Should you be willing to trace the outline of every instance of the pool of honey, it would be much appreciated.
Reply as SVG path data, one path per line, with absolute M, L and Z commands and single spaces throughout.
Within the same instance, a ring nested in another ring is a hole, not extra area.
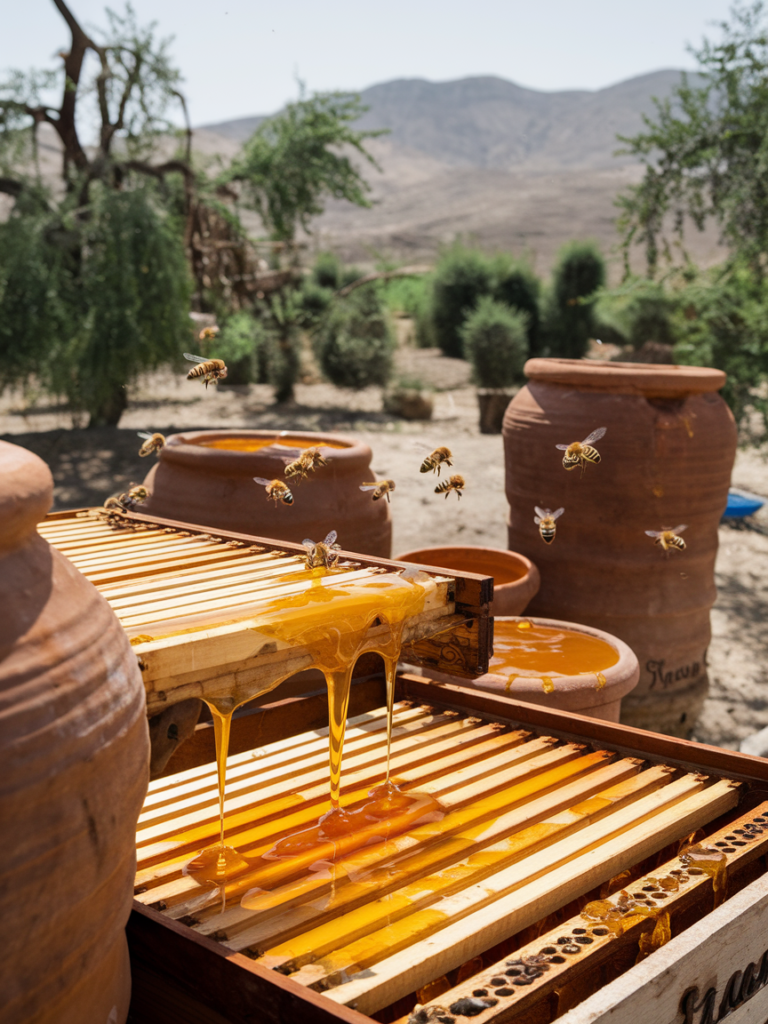
M 255 452 L 270 447 L 284 447 L 290 449 L 299 449 L 303 450 L 312 447 L 317 447 L 321 449 L 346 449 L 349 445 L 331 442 L 325 440 L 276 434 L 272 437 L 257 437 L 239 436 L 193 441 L 199 446 L 223 450 L 245 452 Z
M 316 569 L 315 585 L 301 594 L 269 602 L 260 613 L 256 632 L 308 650 L 312 657 L 312 667 L 323 671 L 328 689 L 330 810 L 313 829 L 305 830 L 294 841 L 308 849 L 309 863 L 330 855 L 329 848 L 347 850 L 369 841 L 362 823 L 373 817 L 377 832 L 396 832 L 413 824 L 413 796 L 403 797 L 389 779 L 389 766 L 395 674 L 400 653 L 402 632 L 406 619 L 419 613 L 424 606 L 424 590 L 416 576 L 376 576 L 329 588 L 322 585 L 323 569 Z M 339 798 L 342 755 L 352 674 L 357 659 L 365 652 L 378 652 L 384 661 L 388 708 L 386 768 L 383 787 L 370 793 L 370 799 L 353 812 L 341 809 Z M 223 882 L 250 867 L 249 874 L 260 873 L 234 849 L 226 846 L 224 838 L 224 808 L 228 746 L 231 718 L 236 708 L 227 697 L 206 701 L 214 719 L 218 771 L 220 843 L 201 852 L 187 866 L 187 873 L 200 882 Z M 389 625 L 389 634 L 369 641 L 367 634 L 375 622 Z M 425 809 L 416 801 L 417 819 L 435 810 L 431 805 Z M 285 849 L 272 853 L 272 859 L 286 858 Z M 283 680 L 271 682 L 270 690 Z
M 572 676 L 588 673 L 600 674 L 619 662 L 619 653 L 612 645 L 601 639 L 578 631 L 537 625 L 525 619 L 517 621 L 496 620 L 494 627 L 494 653 L 489 666 L 489 672 L 509 676 L 535 676 L 547 678 L 554 688 L 551 677 Z

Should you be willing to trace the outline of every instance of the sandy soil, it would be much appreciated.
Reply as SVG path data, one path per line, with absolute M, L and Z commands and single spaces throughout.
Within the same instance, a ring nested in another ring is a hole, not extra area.
M 464 361 L 447 359 L 434 350 L 400 349 L 398 370 L 403 376 L 423 378 L 436 389 L 433 421 L 411 424 L 383 414 L 380 388 L 348 393 L 322 383 L 298 385 L 296 403 L 289 407 L 273 406 L 269 387 L 205 389 L 168 372 L 147 377 L 131 390 L 129 407 L 118 429 L 74 430 L 66 407 L 37 403 L 17 392 L 0 395 L 0 436 L 32 449 L 50 464 L 56 483 L 55 500 L 57 509 L 99 503 L 108 495 L 144 477 L 148 463 L 138 457 L 137 429 L 153 429 L 167 434 L 182 429 L 225 427 L 331 430 L 357 434 L 373 447 L 375 475 L 413 481 L 398 490 L 393 503 L 393 554 L 432 544 L 470 543 L 506 547 L 502 437 L 479 434 L 476 399 Z M 710 653 L 711 694 L 696 733 L 696 739 L 736 748 L 742 738 L 768 725 L 768 506 L 746 524 L 721 526 L 717 568 L 718 600 L 712 614 L 713 638 Z M 471 485 L 460 503 L 450 503 L 450 513 L 435 504 L 431 481 L 413 475 L 414 441 L 450 445 Z M 768 452 L 749 450 L 738 453 L 732 483 L 768 497 Z

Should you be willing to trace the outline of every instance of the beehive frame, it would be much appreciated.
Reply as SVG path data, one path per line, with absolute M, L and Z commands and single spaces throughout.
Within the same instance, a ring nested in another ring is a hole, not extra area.
M 371 1018 L 269 970 L 149 908 L 137 905 L 128 928 L 135 971 L 137 1021 L 157 1022 L 192 1021 L 240 1024 L 252 1021 L 364 1022 Z M 402 674 L 398 680 L 396 698 L 456 710 L 543 731 L 566 741 L 608 747 L 627 757 L 656 760 L 688 771 L 714 774 L 743 782 L 752 806 L 768 796 L 768 763 L 759 759 L 576 716 L 561 714 L 459 686 L 438 686 L 417 676 Z M 297 733 L 306 727 L 300 700 L 292 703 L 289 723 L 283 701 L 252 715 L 260 724 L 243 720 L 239 728 L 261 737 Z M 730 879 L 730 893 L 762 876 L 766 867 L 763 854 L 739 857 Z M 384 684 L 371 679 L 365 686 L 370 708 L 381 704 Z M 704 913 L 711 905 L 711 891 L 704 883 L 694 901 Z

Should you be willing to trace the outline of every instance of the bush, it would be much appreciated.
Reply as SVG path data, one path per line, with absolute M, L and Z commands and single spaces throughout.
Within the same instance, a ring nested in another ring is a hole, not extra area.
M 334 291 L 339 290 L 342 270 L 340 261 L 334 253 L 326 252 L 320 252 L 317 257 L 312 272 L 312 281 L 321 287 Z
M 432 289 L 432 322 L 435 340 L 445 356 L 463 358 L 463 345 L 460 331 L 465 318 L 475 307 L 480 298 L 492 293 L 494 286 L 493 268 L 489 260 L 481 253 L 457 245 L 448 250 L 439 260 L 435 272 Z
M 553 274 L 552 285 L 547 297 L 542 335 L 545 349 L 549 355 L 567 358 L 582 358 L 586 353 L 590 337 L 595 337 L 596 325 L 594 312 L 595 302 L 593 295 L 605 285 L 605 263 L 597 244 L 590 242 L 571 242 L 561 249 Z
M 265 331 L 262 323 L 247 311 L 241 311 L 232 315 L 224 321 L 219 338 L 207 343 L 206 350 L 200 354 L 223 359 L 228 367 L 227 384 L 248 384 L 259 379 L 259 352 L 265 341 Z
M 527 263 L 511 260 L 504 255 L 493 260 L 495 283 L 493 289 L 493 297 L 498 301 L 527 314 L 528 318 L 528 350 L 531 355 L 537 354 L 540 346 L 540 314 L 539 310 L 540 290 L 540 282 Z
M 472 363 L 475 381 L 479 386 L 489 388 L 505 388 L 522 379 L 524 365 L 528 352 L 528 314 L 497 301 L 489 296 L 484 296 L 479 301 L 474 311 L 470 313 L 460 331 L 466 356 Z
M 358 389 L 373 385 L 384 385 L 389 381 L 392 371 L 392 360 L 395 343 L 394 336 L 377 289 L 371 286 L 362 286 L 344 299 L 336 299 L 312 338 L 314 351 L 323 374 L 332 383 L 340 387 Z

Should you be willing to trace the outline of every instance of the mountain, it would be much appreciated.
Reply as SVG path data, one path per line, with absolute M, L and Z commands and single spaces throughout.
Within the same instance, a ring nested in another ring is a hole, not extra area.
M 418 79 L 400 79 L 368 87 L 359 94 L 369 110 L 358 122 L 358 128 L 389 128 L 392 146 L 425 155 L 447 166 L 508 170 L 524 167 L 559 168 L 616 168 L 617 134 L 632 135 L 642 129 L 642 115 L 654 113 L 653 97 L 666 98 L 680 81 L 681 71 L 666 69 L 639 76 L 599 90 L 547 92 L 528 89 L 498 77 L 475 77 L 439 83 Z M 234 141 L 244 141 L 265 118 L 255 116 L 203 127 Z M 693 84 L 701 77 L 690 75 Z

